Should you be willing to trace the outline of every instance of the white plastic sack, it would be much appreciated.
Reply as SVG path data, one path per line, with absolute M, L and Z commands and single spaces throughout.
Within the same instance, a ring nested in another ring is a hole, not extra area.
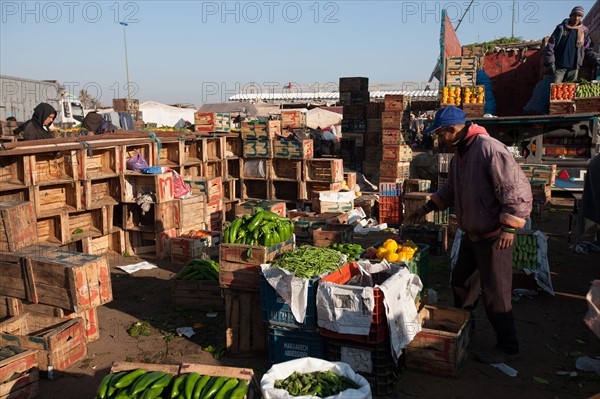
M 292 360 L 274 365 L 263 376 L 260 383 L 262 394 L 264 399 L 314 399 L 314 396 L 293 396 L 285 390 L 274 388 L 275 381 L 285 379 L 294 372 L 306 373 L 316 371 L 332 371 L 337 374 L 349 378 L 359 385 L 360 389 L 348 389 L 336 395 L 327 397 L 326 399 L 372 399 L 371 389 L 369 384 L 365 378 L 355 373 L 348 364 L 341 362 L 332 362 L 315 358 L 308 357 Z
M 265 160 L 249 160 L 244 162 L 244 175 L 248 177 L 261 178 L 266 178 L 266 173 Z
M 532 273 L 539 287 L 540 287 L 552 295 L 554 295 L 548 259 L 547 255 L 548 251 L 547 238 L 541 231 L 536 231 L 532 234 L 536 239 L 538 248 L 537 255 L 537 262 L 539 266 L 538 269 L 532 270 L 526 268 L 522 270 L 528 275 Z
M 595 333 L 598 338 L 600 338 L 600 280 L 594 280 L 591 286 L 589 291 L 586 296 L 587 301 L 589 310 L 584 318 L 584 321 L 589 328 Z
M 376 219 L 371 218 L 367 220 L 364 219 L 359 221 L 354 228 L 354 233 L 357 234 L 365 235 L 373 232 L 377 232 L 382 231 L 388 228 L 387 223 L 378 224 Z
M 262 272 L 268 282 L 291 309 L 293 315 L 297 322 L 303 323 L 305 318 L 308 300 L 309 279 L 305 278 L 299 278 L 289 271 L 276 267 L 270 267 L 270 263 L 261 265 Z
M 423 285 L 418 275 L 410 273 L 408 269 L 402 268 L 378 287 L 384 292 L 384 301 L 390 334 L 392 355 L 397 362 L 400 357 L 403 348 L 407 346 L 413 339 L 416 334 L 421 331 L 421 325 L 418 318 L 418 313 L 415 301 L 418 294 L 422 289 Z

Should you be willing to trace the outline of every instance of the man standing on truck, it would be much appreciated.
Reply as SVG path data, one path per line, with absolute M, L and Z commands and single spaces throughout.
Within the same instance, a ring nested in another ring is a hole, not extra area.
M 457 261 L 452 271 L 451 282 L 456 307 L 472 311 L 476 308 L 481 291 L 487 317 L 496 333 L 497 343 L 495 348 L 478 354 L 478 360 L 491 364 L 509 362 L 518 359 L 519 349 L 512 311 L 511 299 L 512 289 L 512 250 L 516 229 L 523 227 L 532 209 L 532 196 L 530 184 L 516 161 L 501 142 L 491 137 L 482 126 L 466 122 L 466 113 L 459 108 L 451 106 L 441 109 L 436 113 L 433 123 L 424 133 L 435 134 L 449 146 L 455 147 L 456 152 L 450 163 L 448 179 L 445 185 L 438 190 L 425 205 L 409 215 L 408 220 L 413 223 L 432 211 L 454 207 L 459 226 L 464 233 L 461 242 Z
M 544 59 L 544 63 L 546 75 L 554 77 L 554 83 L 560 83 L 564 81 L 573 82 L 577 80 L 579 69 L 583 66 L 584 59 L 588 59 L 600 68 L 600 57 L 593 49 L 593 45 L 589 35 L 588 28 L 581 23 L 584 13 L 583 7 L 577 6 L 572 9 L 569 19 L 565 19 L 562 23 L 558 25 L 550 37 L 545 49 Z

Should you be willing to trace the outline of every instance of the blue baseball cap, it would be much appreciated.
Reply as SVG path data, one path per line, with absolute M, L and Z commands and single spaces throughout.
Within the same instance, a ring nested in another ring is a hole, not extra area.
M 432 125 L 425 129 L 423 133 L 430 133 L 440 128 L 452 125 L 460 125 L 466 123 L 466 113 L 459 108 L 452 106 L 447 107 L 443 108 L 436 112 Z

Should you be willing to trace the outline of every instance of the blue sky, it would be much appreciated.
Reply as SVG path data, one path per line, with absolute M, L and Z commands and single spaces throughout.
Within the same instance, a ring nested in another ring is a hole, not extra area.
M 127 96 L 123 29 L 126 31 L 130 82 L 135 85 L 131 95 L 143 101 L 152 100 L 167 103 L 185 102 L 197 104 L 223 101 L 254 82 L 262 86 L 280 86 L 288 82 L 315 87 L 337 82 L 340 76 L 368 76 L 371 83 L 427 82 L 439 52 L 440 10 L 446 7 L 455 24 L 468 5 L 469 0 L 449 1 L 269 1 L 10 1 L 0 0 L 0 74 L 37 79 L 56 79 L 77 93 L 83 87 L 106 104 L 111 104 L 112 98 Z M 515 36 L 536 40 L 550 34 L 555 26 L 578 4 L 589 10 L 595 1 L 515 1 Z M 478 0 L 457 31 L 462 45 L 511 35 L 512 0 L 492 1 Z M 128 22 L 128 27 L 119 26 L 118 21 Z

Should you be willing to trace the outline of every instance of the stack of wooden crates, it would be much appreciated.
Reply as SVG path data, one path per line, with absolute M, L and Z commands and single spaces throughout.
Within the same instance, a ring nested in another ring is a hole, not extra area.
M 367 113 L 370 101 L 369 84 L 368 78 L 364 77 L 344 77 L 339 79 L 339 89 L 340 103 L 343 107 L 342 134 L 342 140 L 341 144 L 342 158 L 348 167 L 357 171 L 365 159 L 365 136 L 367 132 Z
M 556 165 L 530 164 L 521 164 L 521 168 L 530 182 L 533 198 L 533 207 L 531 215 L 532 222 L 542 222 L 548 219 L 550 209 L 551 189 L 555 182 L 556 174 Z
M 402 121 L 405 105 L 403 95 L 387 95 L 385 98 L 385 110 L 382 115 L 382 160 L 380 164 L 379 183 L 396 184 L 401 184 L 404 180 L 409 178 L 410 172 L 410 163 L 412 159 L 412 151 L 409 145 L 405 143 L 402 133 Z

